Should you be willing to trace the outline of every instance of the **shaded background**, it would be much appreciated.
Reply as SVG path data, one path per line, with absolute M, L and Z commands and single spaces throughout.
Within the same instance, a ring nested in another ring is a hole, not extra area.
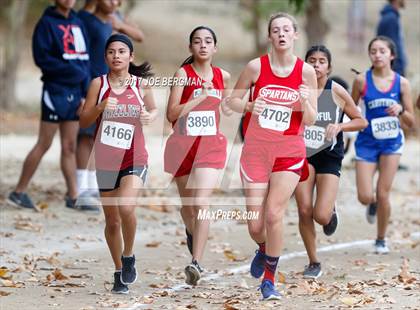
M 267 44 L 267 23 L 269 15 L 280 10 L 286 11 L 298 17 L 300 37 L 296 45 L 296 54 L 303 57 L 307 47 L 313 43 L 324 43 L 333 53 L 333 74 L 342 76 L 350 85 L 355 77 L 349 68 L 355 68 L 363 72 L 370 64 L 367 52 L 367 43 L 375 35 L 381 9 L 385 4 L 386 0 L 245 0 L 123 0 L 121 11 L 144 31 L 146 37 L 144 42 L 135 46 L 136 63 L 146 60 L 151 62 L 157 76 L 172 76 L 182 62 L 188 55 L 188 37 L 191 30 L 198 25 L 206 25 L 214 29 L 218 38 L 219 50 L 214 60 L 215 64 L 224 68 L 232 73 L 232 87 L 246 63 L 252 58 L 265 52 Z M 53 2 L 48 0 L 3 0 L 0 18 L 0 104 L 2 122 L 17 119 L 23 114 L 28 122 L 38 120 L 41 90 L 40 71 L 34 64 L 31 51 L 31 38 L 34 27 L 46 6 Z M 420 26 L 418 18 L 420 10 L 420 0 L 407 0 L 405 9 L 401 11 L 401 18 L 408 58 L 407 76 L 412 84 L 414 101 L 420 91 Z M 1 128 L 2 133 L 29 131 L 32 127 L 29 123 L 15 128 L 13 124 Z M 163 108 L 166 104 L 165 98 L 159 98 L 158 105 Z M 81 7 L 85 1 L 79 0 L 76 4 L 76 10 Z

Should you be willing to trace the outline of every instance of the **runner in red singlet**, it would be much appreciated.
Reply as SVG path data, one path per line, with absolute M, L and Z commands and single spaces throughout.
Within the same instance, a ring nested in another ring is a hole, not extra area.
M 304 126 L 315 123 L 317 110 L 316 89 L 316 77 L 314 69 L 293 54 L 294 42 L 297 38 L 297 24 L 293 17 L 285 13 L 279 13 L 269 18 L 268 35 L 271 46 L 271 53 L 250 61 L 241 75 L 227 104 L 231 108 L 238 112 L 247 111 L 244 123 L 245 139 L 240 162 L 240 170 L 247 200 L 247 210 L 259 212 L 258 220 L 248 221 L 248 227 L 251 237 L 260 246 L 251 265 L 251 275 L 257 278 L 264 276 L 260 289 L 265 300 L 277 299 L 281 297 L 274 285 L 274 276 L 282 246 L 282 225 L 284 214 L 290 199 L 300 179 L 304 180 L 307 176 L 302 173 L 307 172 L 305 159 L 306 153 L 303 135 Z M 242 99 L 250 89 L 250 101 L 244 104 Z
M 142 127 L 149 124 L 155 119 L 157 114 L 152 91 L 141 78 L 150 76 L 150 66 L 146 63 L 136 67 L 132 62 L 133 58 L 133 47 L 131 42 L 125 35 L 117 34 L 111 36 L 106 43 L 105 54 L 107 64 L 110 70 L 108 75 L 104 75 L 92 80 L 80 120 L 81 127 L 87 127 L 96 121 L 97 125 L 94 148 L 97 179 L 102 200 L 106 223 L 105 230 L 105 235 L 115 266 L 113 293 L 128 294 L 128 285 L 135 282 L 137 278 L 133 250 L 136 228 L 135 201 L 139 190 L 145 182 L 147 170 L 147 152 Z
M 187 244 L 192 257 L 192 262 L 185 268 L 186 284 L 196 285 L 201 276 L 202 269 L 199 264 L 202 258 L 208 234 L 210 220 L 197 219 L 199 209 L 206 212 L 209 208 L 209 198 L 215 188 L 220 170 L 225 167 L 227 142 L 225 136 L 219 131 L 220 105 L 225 113 L 233 112 L 222 104 L 222 100 L 226 95 L 226 88 L 230 79 L 229 73 L 217 67 L 212 66 L 212 59 L 217 50 L 216 45 L 217 41 L 215 33 L 209 27 L 199 26 L 193 30 L 189 37 L 191 56 L 186 60 L 175 74 L 175 78 L 186 83 L 179 83 L 172 87 L 168 103 L 167 117 L 173 126 L 173 132 L 167 140 L 164 157 L 164 170 L 174 176 L 183 205 L 181 209 L 181 215 L 186 226 Z

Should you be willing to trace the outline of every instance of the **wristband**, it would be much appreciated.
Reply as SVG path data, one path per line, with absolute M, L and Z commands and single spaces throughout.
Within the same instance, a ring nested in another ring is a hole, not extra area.
M 398 114 L 399 117 L 405 110 L 403 105 L 401 105 L 402 109 Z

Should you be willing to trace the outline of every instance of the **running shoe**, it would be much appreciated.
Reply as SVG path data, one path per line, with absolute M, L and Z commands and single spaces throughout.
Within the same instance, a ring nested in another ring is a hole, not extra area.
M 303 274 L 303 277 L 307 279 L 316 279 L 320 277 L 322 275 L 321 264 L 317 262 L 313 263 L 311 263 L 305 267 Z
M 8 197 L 7 202 L 16 207 L 31 209 L 34 209 L 35 207 L 34 203 L 33 203 L 28 194 L 23 192 L 21 193 L 15 192 L 11 192 Z
M 201 277 L 201 272 L 203 272 L 203 269 L 201 268 L 196 260 L 193 260 L 192 263 L 185 267 L 184 271 L 186 276 L 186 283 L 193 286 L 196 286 L 198 281 Z
M 112 289 L 111 292 L 115 294 L 128 294 L 129 292 L 128 286 L 122 283 L 120 279 L 121 277 L 121 272 L 119 271 L 114 273 L 114 284 Z
M 255 251 L 255 256 L 253 259 L 251 263 L 250 270 L 251 275 L 255 278 L 259 278 L 263 275 L 264 271 L 265 258 L 265 254 L 258 250 Z
M 330 236 L 335 232 L 339 223 L 339 219 L 336 207 L 335 206 L 330 220 L 330 221 L 327 225 L 323 225 L 323 230 L 325 235 Z
M 374 245 L 375 249 L 375 253 L 378 254 L 388 254 L 390 250 L 386 244 L 385 240 L 377 239 L 376 240 Z
M 135 256 L 133 255 L 129 257 L 126 257 L 122 256 L 121 259 L 122 263 L 121 282 L 126 285 L 134 283 L 137 279 L 137 271 L 135 265 Z
M 375 223 L 377 210 L 377 202 L 369 204 L 369 205 L 366 210 L 366 218 L 368 222 L 368 223 L 373 224 Z
M 66 196 L 65 199 L 65 205 L 66 207 L 74 210 L 83 211 L 97 212 L 98 214 L 100 211 L 100 209 L 94 205 L 82 204 L 77 203 L 77 199 L 72 199 L 68 196 Z
M 187 246 L 189 251 L 192 256 L 193 254 L 193 238 L 192 234 L 189 233 L 187 229 L 184 231 L 186 232 L 187 240 Z
M 281 294 L 277 291 L 273 283 L 269 280 L 263 280 L 262 283 L 259 288 L 262 294 L 262 300 L 268 301 L 269 300 L 279 300 L 282 298 Z

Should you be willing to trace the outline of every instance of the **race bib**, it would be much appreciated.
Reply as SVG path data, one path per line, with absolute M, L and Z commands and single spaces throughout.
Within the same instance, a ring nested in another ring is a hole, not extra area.
M 102 125 L 101 136 L 100 140 L 102 144 L 108 145 L 114 147 L 124 149 L 131 149 L 132 139 L 133 139 L 135 126 L 134 125 L 117 122 L 109 121 L 103 121 Z
M 304 139 L 306 147 L 313 149 L 317 149 L 321 147 L 324 143 L 325 139 L 325 130 L 323 127 L 315 126 L 309 126 L 311 127 L 306 127 L 304 133 Z
M 259 123 L 262 128 L 270 129 L 278 131 L 284 131 L 289 128 L 291 119 L 292 109 L 284 106 L 278 105 L 274 105 L 268 104 L 259 116 Z
M 399 134 L 400 131 L 398 118 L 394 116 L 389 116 L 385 117 L 377 118 L 371 120 L 371 126 L 373 135 L 375 138 L 380 140 L 385 139 L 389 139 L 396 138 Z
M 187 134 L 189 136 L 209 136 L 216 135 L 217 132 L 216 123 L 215 111 L 191 111 L 188 115 L 186 122 Z

